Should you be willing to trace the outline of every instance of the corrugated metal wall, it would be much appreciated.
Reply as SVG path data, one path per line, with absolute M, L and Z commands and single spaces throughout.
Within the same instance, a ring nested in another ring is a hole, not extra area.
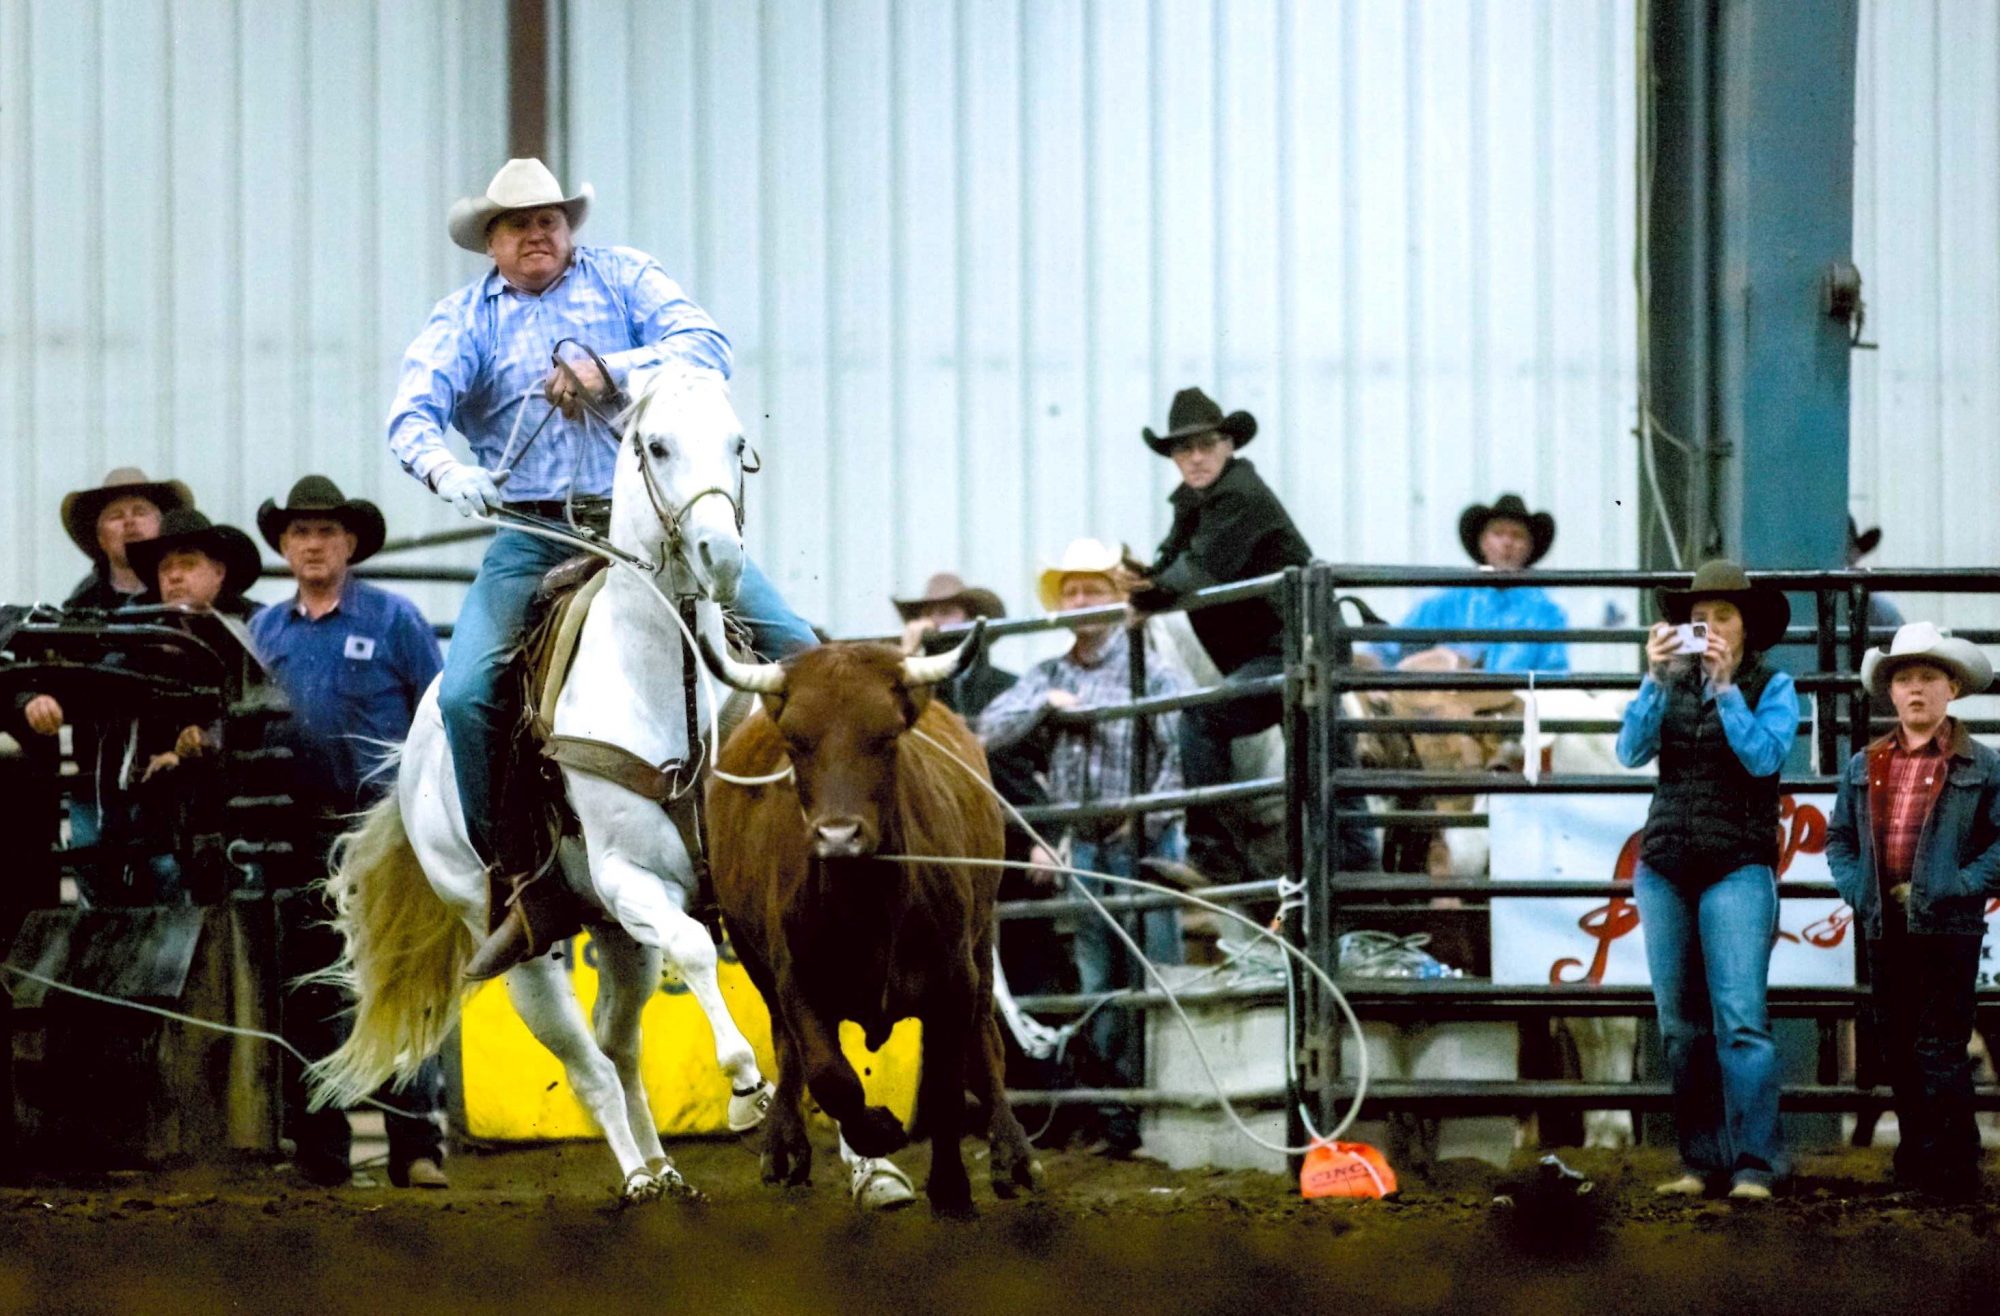
M 738 399 L 769 460 L 751 512 L 754 545 L 800 607 L 849 633 L 886 625 L 888 596 L 954 566 L 1024 607 L 1034 566 L 1080 533 L 1124 539 L 1145 555 L 1164 531 L 1171 468 L 1139 443 L 1141 425 L 1161 426 L 1173 390 L 1194 383 L 1263 424 L 1250 455 L 1279 490 L 1321 556 L 1350 560 L 1457 561 L 1456 514 L 1465 502 L 1515 488 L 1562 518 L 1552 563 L 1607 564 L 1634 560 L 1633 11 L 1629 3 L 1337 3 L 1321 0 L 695 0 L 665 8 L 632 0 L 570 0 L 565 48 L 567 170 L 600 192 L 587 235 L 654 251 L 716 315 L 738 345 Z
M 1993 566 L 2000 559 L 2000 270 L 2000 0 L 1879 0 L 1861 7 L 1857 117 L 1855 252 L 1866 283 L 1867 338 L 1881 346 L 1854 356 L 1851 480 L 1857 516 L 1885 529 L 1874 566 Z M 1901 599 L 1906 614 L 1988 626 L 2000 620 L 2000 600 Z
M 62 493 L 97 483 L 109 467 L 132 463 L 187 479 L 205 510 L 249 528 L 254 507 L 312 469 L 383 503 L 398 534 L 451 517 L 388 460 L 381 432 L 398 357 L 436 297 L 478 269 L 443 233 L 444 208 L 504 152 L 504 0 L 0 0 L 0 186 L 11 220 L 0 246 L 0 404 L 7 506 L 0 586 L 7 599 L 60 597 L 84 563 L 55 527 Z M 433 591 L 425 602 L 449 613 L 456 592 Z
M 565 177 L 593 179 L 601 197 L 586 236 L 652 249 L 714 310 L 740 346 L 739 403 L 770 461 L 753 492 L 752 540 L 803 607 L 845 633 L 886 626 L 885 596 L 956 565 L 1025 607 L 1029 572 L 1073 534 L 1096 532 L 1148 549 L 1164 528 L 1169 472 L 1136 439 L 1184 382 L 1258 413 L 1265 431 L 1252 450 L 1324 557 L 1453 562 L 1458 507 L 1513 487 L 1562 517 L 1553 563 L 1612 566 L 1633 561 L 1632 5 L 1591 0 L 901 0 L 566 0 L 563 10 Z M 504 0 L 0 0 L 0 185 L 15 219 L 0 247 L 0 425 L 7 427 L 0 588 L 11 599 L 59 594 L 81 565 L 54 527 L 58 498 L 127 460 L 188 477 L 209 509 L 246 523 L 257 502 L 314 468 L 385 504 L 399 533 L 453 520 L 392 467 L 379 438 L 396 359 L 433 299 L 479 268 L 442 235 L 444 207 L 482 182 L 504 152 Z M 2000 349 L 2000 0 L 1901 0 L 1862 5 L 1856 234 L 1878 352 L 1857 355 L 1853 472 L 1858 509 L 1888 523 L 1883 565 L 1994 562 Z M 423 598 L 449 616 L 454 591 Z

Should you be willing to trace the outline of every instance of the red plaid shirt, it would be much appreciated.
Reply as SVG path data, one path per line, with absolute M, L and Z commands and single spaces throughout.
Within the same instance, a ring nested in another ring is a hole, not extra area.
M 1925 744 L 1912 751 L 1905 746 L 1900 730 L 1895 733 L 1879 780 L 1871 784 L 1884 792 L 1882 806 L 1876 814 L 1878 872 L 1886 910 L 1894 907 L 1888 896 L 1890 889 L 1911 879 L 1918 842 L 1930 811 L 1944 786 L 1956 726 L 1948 718 Z

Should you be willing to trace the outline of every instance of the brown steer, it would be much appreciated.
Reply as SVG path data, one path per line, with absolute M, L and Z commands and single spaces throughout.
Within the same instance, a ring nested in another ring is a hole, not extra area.
M 1004 829 L 980 744 L 957 715 L 930 698 L 930 685 L 953 674 L 981 642 L 978 632 L 950 655 L 905 658 L 888 645 L 832 643 L 778 664 L 746 666 L 716 653 L 702 636 L 703 659 L 724 682 L 761 695 L 763 708 L 736 731 L 718 759 L 722 770 L 741 776 L 765 776 L 789 763 L 793 775 L 771 785 L 746 787 L 715 779 L 709 789 L 714 882 L 735 951 L 771 1010 L 779 1086 L 768 1121 L 763 1166 L 767 1182 L 804 1183 L 812 1165 L 799 1099 L 805 1086 L 861 1157 L 884 1157 L 907 1144 L 904 1126 L 887 1108 L 867 1105 L 860 1081 L 838 1045 L 839 1021 L 854 1020 L 875 1049 L 906 1016 L 921 1020 L 923 1056 L 917 1119 L 931 1137 L 930 1203 L 937 1214 L 970 1212 L 970 1184 L 959 1151 L 968 1088 L 986 1110 L 992 1188 L 1003 1198 L 1035 1183 L 1040 1172 L 1004 1094 L 1001 1040 L 993 1007 L 993 905 L 999 870 L 951 864 L 951 857 L 999 859 Z M 937 856 L 939 862 L 907 865 L 877 855 Z

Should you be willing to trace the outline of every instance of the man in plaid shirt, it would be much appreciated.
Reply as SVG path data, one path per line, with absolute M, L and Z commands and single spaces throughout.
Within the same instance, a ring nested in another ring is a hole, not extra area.
M 1843 772 L 1826 850 L 1835 881 L 1865 937 L 1875 1018 L 1898 1116 L 1897 1181 L 1903 1188 L 1952 1200 L 1968 1200 L 1978 1194 L 1980 1140 L 1973 1116 L 1972 1066 L 1968 1056 L 1987 900 L 2000 892 L 2000 754 L 1977 743 L 1946 710 L 1953 699 L 1985 690 L 1993 677 L 1989 661 L 1977 647 L 1927 622 L 1901 626 L 1888 650 L 1874 649 L 1865 656 L 1860 677 L 1872 696 L 1892 701 L 1899 726 L 1854 756 Z
M 1130 703 L 1130 645 L 1146 635 L 1115 619 L 1074 627 L 1074 644 L 1066 654 L 1038 663 L 984 708 L 976 727 L 992 753 L 1038 736 L 1046 756 L 1047 796 L 1053 803 L 1087 803 L 1131 794 L 1138 719 L 1126 718 L 1076 724 L 1050 723 L 1052 713 Z M 1121 605 L 1128 597 L 1111 578 L 1122 554 L 1093 539 L 1079 539 L 1039 578 L 1040 601 L 1052 612 Z M 1129 817 L 1078 821 L 1056 843 L 1068 860 L 1037 845 L 1032 855 L 1042 886 L 1058 887 L 1065 866 L 1131 877 L 1134 871 L 1134 837 Z M 1080 913 L 1074 941 L 1080 991 L 1089 994 L 1147 985 L 1145 973 L 1093 910 Z M 1113 1003 L 1091 1020 L 1091 1047 L 1115 1085 L 1137 1086 L 1142 1078 L 1141 1034 L 1129 1015 Z M 1181 789 L 1176 713 L 1148 717 L 1149 749 L 1141 776 L 1148 794 Z M 1183 958 L 1179 912 L 1163 909 L 1125 915 L 1120 922 L 1155 964 L 1180 964 Z M 1147 814 L 1142 854 L 1177 860 L 1185 850 L 1178 813 Z M 1105 1110 L 1103 1151 L 1129 1157 L 1139 1146 L 1137 1112 L 1128 1106 Z M 1186 692 L 1193 683 L 1165 654 L 1148 649 L 1145 694 L 1149 698 Z M 1099 896 L 1119 893 L 1098 879 L 1076 879 Z
M 388 422 L 388 446 L 403 468 L 468 517 L 502 507 L 560 521 L 568 496 L 602 507 L 611 493 L 616 445 L 583 407 L 616 393 L 633 369 L 677 362 L 729 375 L 732 349 L 719 328 L 647 254 L 628 248 L 575 246 L 571 234 L 584 220 L 593 194 L 587 185 L 567 196 L 541 160 L 516 159 L 499 170 L 483 196 L 461 199 L 451 210 L 447 227 L 455 244 L 493 259 L 492 269 L 438 303 L 406 354 Z M 514 529 L 496 533 L 456 620 L 438 694 L 470 840 L 489 868 L 496 922 L 467 967 L 468 978 L 488 978 L 549 949 L 567 914 L 558 903 L 527 918 L 518 900 L 558 901 L 557 884 L 526 881 L 537 859 L 536 812 L 525 799 L 510 799 L 509 748 L 520 717 L 504 673 L 541 577 L 573 550 Z M 776 660 L 813 645 L 814 637 L 753 562 L 746 562 L 734 609 L 751 626 L 755 650 Z M 476 460 L 461 461 L 446 448 L 444 433 L 455 426 Z M 554 370 L 551 356 L 561 344 L 570 372 Z

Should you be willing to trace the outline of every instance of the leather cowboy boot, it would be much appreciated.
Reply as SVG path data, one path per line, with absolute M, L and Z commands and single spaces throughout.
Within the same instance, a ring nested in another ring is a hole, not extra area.
M 555 847 L 537 832 L 543 813 L 538 801 L 526 798 L 534 783 L 520 781 L 526 774 L 516 766 L 497 793 L 501 806 L 494 830 L 495 857 L 486 870 L 489 883 L 489 933 L 465 966 L 464 977 L 469 981 L 484 981 L 549 951 L 555 944 L 581 928 L 581 915 L 557 868 Z

